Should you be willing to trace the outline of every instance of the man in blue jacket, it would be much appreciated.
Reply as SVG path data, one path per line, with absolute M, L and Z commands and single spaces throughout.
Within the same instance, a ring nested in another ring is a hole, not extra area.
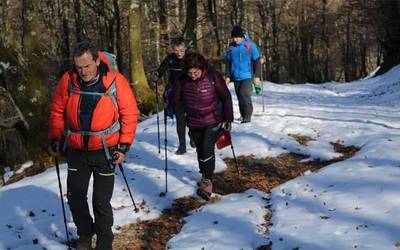
M 253 110 L 252 99 L 251 101 L 252 87 L 252 81 L 254 77 L 254 85 L 260 85 L 261 82 L 260 77 L 260 71 L 261 67 L 260 60 L 260 54 L 256 45 L 249 38 L 245 31 L 239 26 L 234 26 L 231 33 L 233 41 L 225 55 L 226 71 L 226 76 L 225 81 L 228 85 L 232 80 L 234 82 L 235 90 L 239 103 L 239 108 L 241 116 L 241 122 L 244 123 L 250 122 Z

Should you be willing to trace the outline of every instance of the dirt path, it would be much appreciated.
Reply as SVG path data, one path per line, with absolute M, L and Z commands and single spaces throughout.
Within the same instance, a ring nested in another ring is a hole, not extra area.
M 273 188 L 289 180 L 302 175 L 308 170 L 312 171 L 316 171 L 329 164 L 349 158 L 355 154 L 358 150 L 355 146 L 345 147 L 337 143 L 332 143 L 336 151 L 342 153 L 343 157 L 325 162 L 315 161 L 303 163 L 299 161 L 307 157 L 294 154 L 286 154 L 276 157 L 272 157 L 260 159 L 254 159 L 248 156 L 246 157 L 241 156 L 237 158 L 237 166 L 240 174 L 238 175 L 236 165 L 233 159 L 225 159 L 229 169 L 222 173 L 216 174 L 214 181 L 214 192 L 224 195 L 232 193 L 242 192 L 250 188 L 253 188 L 268 192 Z M 153 250 L 157 250 L 166 249 L 166 245 L 167 241 L 180 231 L 184 223 L 183 219 L 190 211 L 200 207 L 203 203 L 191 197 L 184 197 L 176 200 L 172 207 L 163 211 L 163 215 L 159 218 L 155 220 L 141 222 L 123 227 L 120 234 L 116 236 L 112 247 L 117 250 L 136 250 L 140 249 Z M 271 214 L 265 214 L 265 225 L 269 225 Z M 263 246 L 258 249 L 269 249 L 269 246 Z

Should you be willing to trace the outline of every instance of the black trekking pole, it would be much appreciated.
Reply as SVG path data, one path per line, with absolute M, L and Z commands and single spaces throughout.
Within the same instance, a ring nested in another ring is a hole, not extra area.
M 59 164 L 58 160 L 58 156 L 55 156 L 54 161 L 55 159 L 56 170 L 58 179 L 60 198 L 62 207 L 64 223 L 66 235 L 68 249 L 70 250 L 71 249 L 69 237 L 69 232 L 67 226 L 66 214 L 65 209 L 63 198 L 62 188 L 60 174 Z
M 131 199 L 133 203 L 134 209 L 134 210 L 137 214 L 139 211 L 139 209 L 137 208 L 132 194 L 127 180 L 125 174 L 122 164 L 121 162 L 119 165 L 118 163 L 119 168 L 121 172 L 125 182 Z
M 134 207 L 134 211 L 137 213 L 139 210 L 136 206 L 134 199 L 132 194 L 127 180 L 126 177 L 122 164 L 123 163 L 119 163 L 118 165 L 123 177 L 127 187 L 128 191 L 129 194 L 132 201 Z M 116 152 L 114 152 L 111 158 L 113 162 L 117 160 L 118 160 L 119 156 L 120 155 Z
M 237 171 L 238 176 L 240 176 L 240 172 L 238 166 L 238 164 L 234 149 L 233 144 L 231 141 L 231 148 L 233 155 Z
M 264 74 L 263 70 L 264 66 L 264 62 L 262 65 L 261 63 L 261 87 L 262 103 L 262 111 L 264 114 L 265 110 L 264 94 L 263 87 L 263 82 L 264 76 L 263 78 Z
M 158 195 L 161 197 L 165 196 L 168 191 L 168 184 L 167 180 L 168 168 L 167 148 L 167 110 L 165 107 L 164 112 L 164 143 L 165 161 L 165 168 L 164 166 L 165 174 L 165 192 L 162 192 Z
M 158 142 L 158 152 L 160 155 L 160 133 L 159 116 L 159 103 L 158 86 L 158 81 L 154 82 L 156 83 L 156 103 L 157 119 L 157 126 Z

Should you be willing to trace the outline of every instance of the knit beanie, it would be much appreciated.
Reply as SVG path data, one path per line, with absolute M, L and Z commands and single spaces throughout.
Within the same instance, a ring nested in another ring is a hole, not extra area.
M 239 26 L 234 26 L 231 32 L 231 36 L 232 38 L 235 37 L 245 37 L 245 31 Z

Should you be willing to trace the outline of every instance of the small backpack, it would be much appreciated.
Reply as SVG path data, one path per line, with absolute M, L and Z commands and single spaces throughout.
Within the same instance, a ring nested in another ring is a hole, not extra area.
M 99 51 L 98 54 L 101 60 L 105 63 L 106 63 L 110 70 L 111 71 L 117 71 L 118 73 L 118 68 L 116 59 L 116 55 L 109 52 L 103 51 Z

